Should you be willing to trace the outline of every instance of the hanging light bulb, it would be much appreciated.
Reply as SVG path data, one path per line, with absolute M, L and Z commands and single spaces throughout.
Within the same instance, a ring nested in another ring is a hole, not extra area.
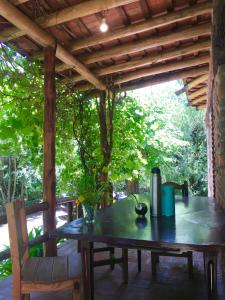
M 100 31 L 103 32 L 103 33 L 108 31 L 109 27 L 106 21 L 106 18 L 102 18 L 100 26 Z

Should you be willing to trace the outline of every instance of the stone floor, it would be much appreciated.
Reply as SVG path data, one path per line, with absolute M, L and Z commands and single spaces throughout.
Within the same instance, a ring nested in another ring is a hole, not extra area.
M 194 253 L 194 280 L 189 280 L 187 270 L 185 258 L 161 257 L 159 266 L 157 279 L 153 280 L 151 276 L 151 262 L 149 252 L 143 250 L 143 266 L 141 274 L 137 272 L 137 264 L 136 251 L 130 249 L 129 254 L 129 281 L 127 285 L 123 284 L 121 268 L 117 265 L 112 273 L 107 266 L 95 268 L 95 300 L 149 300 L 203 300 L 207 299 L 207 291 L 203 271 L 203 261 L 201 253 Z M 67 300 L 71 299 L 71 292 L 67 292 L 46 294 L 43 293 L 33 294 L 31 300 Z M 11 277 L 5 280 L 0 282 L 0 300 L 11 300 Z M 65 255 L 76 249 L 74 241 L 68 241 L 61 246 L 58 254 Z M 222 275 L 218 273 L 218 300 L 225 300 L 225 292 Z

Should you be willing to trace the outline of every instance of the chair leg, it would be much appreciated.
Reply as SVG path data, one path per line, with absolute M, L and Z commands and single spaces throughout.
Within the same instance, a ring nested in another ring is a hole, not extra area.
M 156 253 L 151 252 L 151 259 L 152 273 L 152 277 L 155 278 L 156 278 L 157 269 L 158 255 L 154 254 Z
M 80 253 L 81 251 L 81 241 L 79 239 L 77 242 L 77 252 Z
M 124 283 L 126 283 L 127 285 L 128 281 L 128 250 L 127 248 L 123 248 L 122 250 L 123 264 L 122 263 L 123 269 L 123 275 Z
M 111 270 L 114 270 L 115 265 L 114 260 L 115 249 L 112 247 L 110 250 L 110 254 L 111 266 L 110 264 Z
M 73 296 L 73 300 L 80 300 L 80 283 L 81 282 L 77 281 L 74 283 Z
M 141 250 L 137 250 L 138 264 L 138 272 L 141 272 L 142 256 Z
M 188 252 L 188 267 L 189 279 L 193 279 L 194 276 L 193 271 L 193 256 L 191 251 L 189 254 Z

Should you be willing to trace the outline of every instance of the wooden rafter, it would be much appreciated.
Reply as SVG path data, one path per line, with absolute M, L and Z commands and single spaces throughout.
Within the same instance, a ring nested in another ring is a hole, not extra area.
M 39 26 L 6 0 L 0 0 L 0 12 L 2 16 L 17 27 L 28 35 L 39 44 L 44 47 L 51 46 L 55 45 L 55 38 L 50 34 L 45 31 Z M 60 60 L 69 65 L 79 73 L 87 80 L 91 83 L 96 87 L 101 90 L 105 89 L 105 85 L 97 78 L 90 72 L 90 70 L 74 57 L 63 47 L 57 44 L 56 55 Z
M 189 77 L 198 76 L 205 74 L 209 72 L 209 67 L 208 65 L 196 68 L 189 68 L 182 70 L 179 71 L 162 74 L 158 76 L 157 75 L 152 78 L 146 79 L 144 79 L 140 81 L 127 83 L 120 85 L 119 86 L 119 90 L 124 91 L 132 90 L 162 83 L 169 81 L 180 79 L 184 79 Z M 89 83 L 85 83 L 83 84 L 76 84 L 76 89 L 82 91 L 89 90 L 93 89 L 93 85 L 92 87 Z
M 196 109 L 199 110 L 205 109 L 207 106 L 207 102 L 205 102 L 205 103 L 197 106 Z
M 197 86 L 201 83 L 203 83 L 207 81 L 208 79 L 208 74 L 205 74 L 195 79 L 187 84 L 187 88 L 190 89 Z
M 141 82 L 126 84 L 128 85 L 124 86 L 121 87 L 122 91 L 126 91 L 133 90 L 146 87 L 163 83 L 170 81 L 181 79 L 184 79 L 189 77 L 196 76 L 204 74 L 208 74 L 209 68 L 208 66 L 204 66 L 202 67 L 182 70 L 177 72 L 171 72 L 171 74 L 166 74 L 163 76 L 156 76 L 159 78 L 156 78 L 145 80 Z
M 132 72 L 130 72 L 114 80 L 114 84 L 119 84 L 140 78 L 146 77 L 163 73 L 165 73 L 178 70 L 203 64 L 208 63 L 210 58 L 208 54 L 203 56 L 190 59 L 186 59 L 182 61 L 176 62 L 172 62 L 167 64 L 143 69 Z
M 192 106 L 202 103 L 204 101 L 206 101 L 207 95 L 206 94 L 204 95 L 199 97 L 191 101 L 190 103 Z
M 69 46 L 70 51 L 73 51 L 92 46 L 108 42 L 116 39 L 123 38 L 128 36 L 164 26 L 176 22 L 180 21 L 206 13 L 210 13 L 212 9 L 212 2 L 208 2 L 203 4 L 197 4 L 187 8 L 161 16 L 157 17 L 135 24 L 129 25 L 123 28 L 110 32 L 103 36 L 102 34 L 95 36 L 88 37 L 74 42 Z
M 46 28 L 61 24 L 69 21 L 106 10 L 116 7 L 124 5 L 137 1 L 138 0 L 106 0 L 108 1 L 100 0 L 91 0 L 83 2 L 78 4 L 74 5 L 53 13 L 47 16 L 41 17 L 34 21 L 42 27 L 42 28 Z M 9 41 L 13 39 L 17 38 L 26 34 L 23 30 L 14 27 L 4 30 L 0 35 L 0 41 L 3 42 Z
M 166 50 L 161 53 L 157 53 L 149 55 L 145 57 L 137 59 L 123 63 L 114 65 L 108 67 L 100 68 L 92 70 L 96 75 L 101 76 L 102 76 L 118 72 L 123 71 L 129 70 L 135 68 L 149 65 L 153 63 L 157 63 L 169 59 L 173 58 L 178 57 L 199 51 L 204 50 L 206 50 L 210 48 L 210 41 L 201 41 L 203 42 L 199 42 L 192 45 L 184 46 L 175 49 L 167 50 Z M 78 82 L 82 80 L 83 80 L 82 76 L 78 75 L 64 79 L 65 83 L 70 81 L 74 82 Z M 56 67 L 56 71 L 58 72 L 62 71 L 61 66 L 65 66 L 66 65 L 61 65 L 58 67 Z
M 83 62 L 84 60 L 86 64 L 89 64 L 108 59 L 117 57 L 122 55 L 129 54 L 152 48 L 159 46 L 165 45 L 170 43 L 178 41 L 192 38 L 211 33 L 211 23 L 205 23 L 207 24 L 196 25 L 189 28 L 180 29 L 171 33 L 166 32 L 166 33 L 156 35 L 152 37 L 142 39 L 136 42 L 130 42 L 120 45 L 114 46 L 108 49 L 95 52 L 91 54 L 86 55 L 80 58 Z
M 10 0 L 11 3 L 15 5 L 19 5 L 27 2 L 30 0 Z
M 194 92 L 188 95 L 188 97 L 190 101 L 198 97 L 199 96 L 203 95 L 207 93 L 207 87 L 203 87 Z

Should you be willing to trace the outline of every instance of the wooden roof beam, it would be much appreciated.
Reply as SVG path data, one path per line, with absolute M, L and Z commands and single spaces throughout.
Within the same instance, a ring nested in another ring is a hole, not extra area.
M 112 48 L 105 50 L 98 51 L 92 54 L 86 55 L 81 57 L 81 60 L 88 64 L 101 61 L 105 59 L 109 59 L 117 56 L 129 54 L 160 46 L 174 42 L 192 38 L 206 34 L 211 32 L 211 23 L 205 23 L 207 24 L 192 26 L 194 27 L 184 29 L 180 29 L 174 32 L 170 33 L 165 33 L 148 38 L 143 39 L 134 43 L 135 42 L 128 42 L 128 43 L 112 47 Z M 61 64 L 56 67 L 57 72 L 63 71 L 71 67 L 65 64 Z
M 200 67 L 190 68 L 189 68 L 182 70 L 179 71 L 162 74 L 158 76 L 153 76 L 153 78 L 146 79 L 136 82 L 127 83 L 119 85 L 119 90 L 124 91 L 134 90 L 135 89 L 142 88 L 153 85 L 159 84 L 170 81 L 174 80 L 183 79 L 190 77 L 197 76 L 208 73 L 209 71 L 209 67 L 208 65 Z M 79 90 L 84 91 L 93 89 L 93 86 L 88 83 L 84 83 L 86 84 L 77 84 L 76 86 L 78 91 Z
M 207 95 L 205 95 L 207 94 L 203 95 L 191 101 L 190 100 L 190 105 L 192 105 L 193 106 L 203 102 L 204 101 L 206 101 Z
M 113 32 L 109 32 L 105 35 L 100 34 L 82 39 L 74 42 L 67 48 L 71 51 L 73 51 L 92 46 L 111 41 L 117 39 L 126 37 L 131 35 L 136 34 L 147 31 L 176 22 L 180 21 L 200 15 L 212 12 L 212 2 L 205 2 L 207 3 L 193 5 L 190 7 L 158 17 L 154 17 L 148 20 L 138 23 L 126 26 L 126 27 L 116 30 Z
M 194 92 L 188 95 L 188 98 L 190 101 L 193 100 L 197 97 L 207 93 L 207 87 L 203 87 Z
M 124 63 L 113 65 L 108 67 L 100 68 L 93 70 L 92 70 L 96 75 L 101 76 L 110 74 L 135 68 L 149 65 L 153 63 L 157 63 L 169 59 L 173 58 L 178 57 L 199 51 L 209 49 L 211 44 L 210 41 L 201 41 L 203 42 L 198 42 L 192 45 L 186 46 L 182 46 L 178 48 L 173 49 L 149 55 L 145 57 L 129 61 Z M 84 79 L 79 75 L 75 75 L 77 76 L 69 77 L 63 80 L 65 83 L 68 82 L 78 82 Z M 60 72 L 60 67 L 59 69 L 57 66 L 56 71 Z
M 187 89 L 192 89 L 192 88 L 197 86 L 201 83 L 203 83 L 207 81 L 208 79 L 208 74 L 205 74 L 195 79 L 187 84 Z
M 209 70 L 209 66 L 203 66 L 203 67 L 187 69 L 181 70 L 183 71 L 173 72 L 158 76 L 153 76 L 155 77 L 146 80 L 142 80 L 139 82 L 135 82 L 115 87 L 119 91 L 129 91 L 147 87 L 150 86 L 160 84 L 171 81 L 180 79 L 184 79 L 189 77 L 198 76 L 204 74 L 208 74 Z M 80 90 L 86 90 L 91 88 L 91 84 L 86 84 L 84 85 L 79 85 L 76 87 Z M 97 97 L 99 94 L 99 92 L 95 90 L 91 90 L 93 91 L 90 91 L 90 96 Z
M 197 106 L 196 109 L 199 110 L 205 109 L 207 106 L 207 102 L 205 102 L 205 103 Z
M 18 5 L 23 4 L 29 1 L 30 0 L 10 0 L 10 2 L 14 5 Z
M 6 0 L 0 0 L 0 14 L 6 19 L 28 35 L 39 44 L 44 47 L 49 46 L 55 46 L 55 38 L 50 34 L 45 31 L 39 26 L 19 10 L 14 6 Z M 64 48 L 60 45 L 57 45 L 56 51 L 56 55 L 60 60 L 69 65 L 73 68 L 80 74 L 88 81 L 94 85 L 98 89 L 102 90 L 106 88 L 104 84 L 90 72 L 90 70 L 74 57 Z
M 160 84 L 171 81 L 180 79 L 184 79 L 190 77 L 198 75 L 206 74 L 210 71 L 208 66 L 204 66 L 202 67 L 189 69 L 185 69 L 177 72 L 172 72 L 168 74 L 164 74 L 163 76 L 159 76 L 156 78 L 146 80 L 142 80 L 141 82 L 126 84 L 124 87 L 122 84 L 121 89 L 123 91 L 128 91 L 142 88 L 154 85 Z
M 61 24 L 69 21 L 100 12 L 106 10 L 116 7 L 124 5 L 137 1 L 138 0 L 106 0 L 108 1 L 102 0 L 91 0 L 79 3 L 61 10 L 62 11 L 57 11 L 46 16 L 40 17 L 34 21 L 39 24 L 42 28 L 46 28 Z M 15 27 L 4 30 L 0 34 L 0 42 L 6 42 L 11 40 L 22 36 L 27 33 L 22 30 Z
M 115 84 L 120 84 L 126 82 L 127 82 L 141 78 L 168 72 L 175 71 L 177 70 L 186 68 L 196 66 L 203 64 L 209 63 L 210 57 L 209 55 L 205 55 L 203 56 L 202 56 L 190 59 L 186 59 L 182 61 L 177 62 L 173 62 L 166 64 L 161 65 L 148 68 L 141 69 L 133 72 L 130 72 L 120 77 L 116 77 L 118 78 L 113 80 Z
M 85 64 L 89 64 L 109 59 L 117 57 L 124 55 L 130 54 L 163 45 L 169 44 L 173 42 L 180 41 L 192 38 L 211 33 L 211 23 L 204 23 L 206 24 L 197 25 L 187 28 L 183 29 L 179 29 L 175 31 L 169 33 L 167 32 L 160 34 L 155 35 L 151 37 L 142 39 L 138 41 L 134 41 L 119 45 L 114 46 L 108 49 L 97 51 L 91 54 L 85 55 L 81 57 L 81 60 L 85 62 Z

